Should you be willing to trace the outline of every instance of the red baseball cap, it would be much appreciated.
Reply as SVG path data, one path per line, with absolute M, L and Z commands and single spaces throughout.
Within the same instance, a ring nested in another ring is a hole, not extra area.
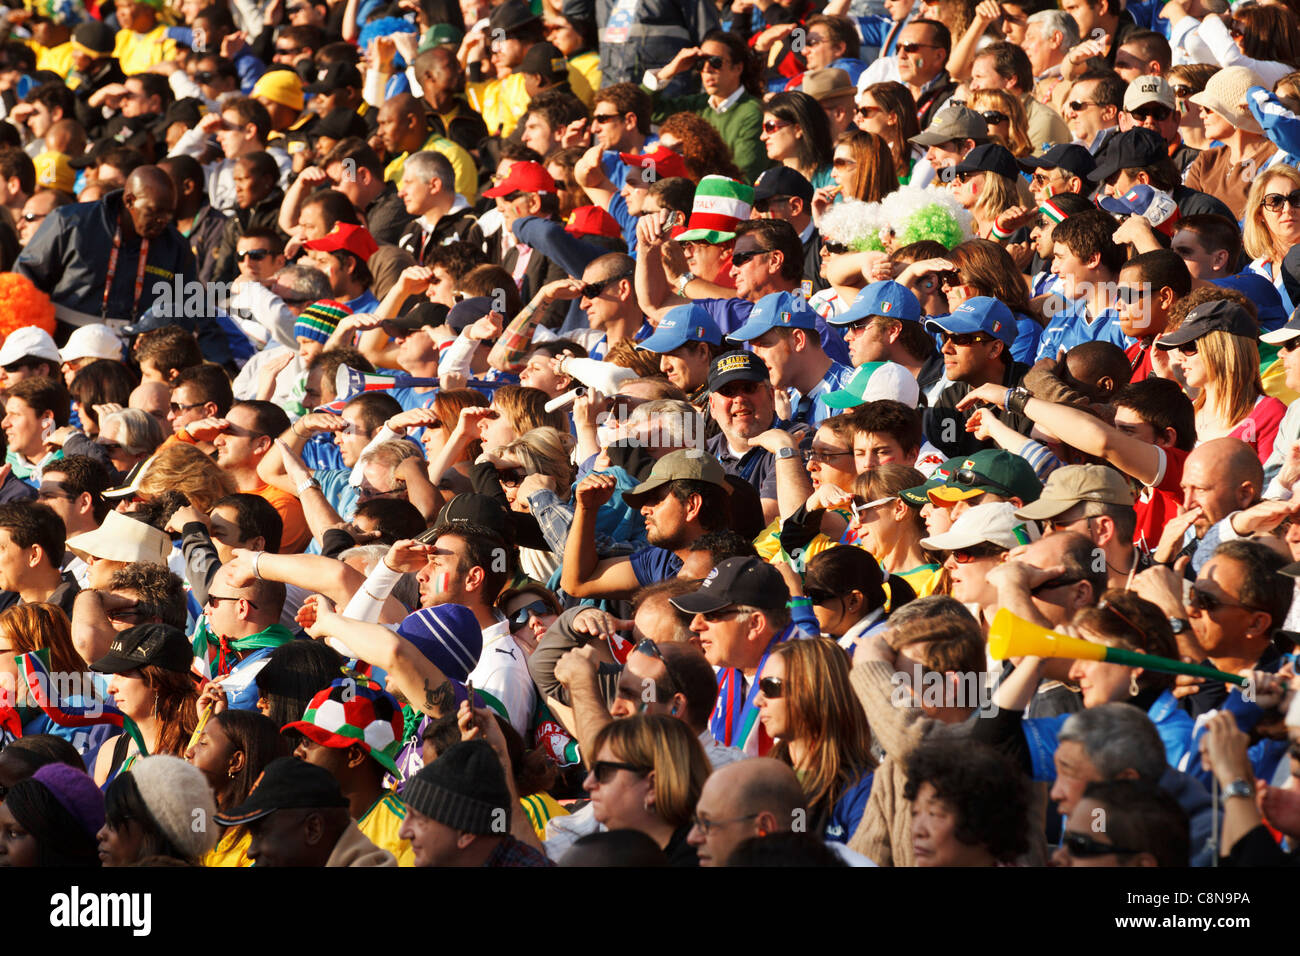
M 622 231 L 617 221 L 604 208 L 593 205 L 588 205 L 575 208 L 566 227 L 566 231 L 575 235 L 596 235 L 614 238 L 622 238 Z
M 625 164 L 642 168 L 653 168 L 658 178 L 689 177 L 685 161 L 681 155 L 665 146 L 659 145 L 651 152 L 643 154 L 619 153 L 620 157 Z
M 331 232 L 319 239 L 303 242 L 303 248 L 329 252 L 346 251 L 366 262 L 378 249 L 377 242 L 365 227 L 339 222 Z
M 541 164 L 529 161 L 521 161 L 513 164 L 506 178 L 499 185 L 484 191 L 482 195 L 491 198 L 504 197 L 514 192 L 541 193 L 553 194 L 557 192 L 555 181 Z

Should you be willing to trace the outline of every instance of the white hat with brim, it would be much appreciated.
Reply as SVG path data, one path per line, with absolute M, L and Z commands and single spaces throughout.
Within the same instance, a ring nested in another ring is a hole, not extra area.
M 1040 537 L 1037 526 L 1032 522 L 1016 517 L 1016 506 L 1008 502 L 995 502 L 974 506 L 959 516 L 948 531 L 920 540 L 921 547 L 936 551 L 952 551 L 975 547 L 981 544 L 992 544 L 1009 550 L 1015 547 L 1031 543 Z
M 59 351 L 62 362 L 66 363 L 83 359 L 101 359 L 121 361 L 123 356 L 123 342 L 109 326 L 101 324 L 93 324 L 80 327 L 73 331 L 64 347 Z
M 0 367 L 5 367 L 25 359 L 32 359 L 48 361 L 60 366 L 63 360 L 60 352 L 50 334 L 35 326 L 24 326 L 13 331 L 6 337 L 0 350 Z
M 1235 127 L 1247 132 L 1262 133 L 1262 128 L 1246 104 L 1248 91 L 1253 86 L 1262 85 L 1262 80 L 1253 71 L 1241 66 L 1232 66 L 1220 70 L 1213 74 L 1202 91 L 1189 97 L 1189 101 L 1199 106 L 1213 110 Z
M 67 547 L 75 553 L 99 559 L 129 563 L 149 563 L 166 565 L 172 546 L 170 538 L 163 532 L 149 525 L 116 511 L 109 511 L 101 526 L 96 530 L 73 536 L 67 540 Z

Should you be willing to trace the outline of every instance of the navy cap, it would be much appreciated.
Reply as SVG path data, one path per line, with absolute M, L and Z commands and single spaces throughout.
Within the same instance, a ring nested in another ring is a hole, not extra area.
M 1062 168 L 1086 181 L 1097 165 L 1095 159 L 1084 146 L 1072 143 L 1055 145 L 1037 157 L 1032 156 L 1019 159 L 1018 164 L 1023 171 L 1030 172 L 1036 169 Z
M 850 307 L 842 314 L 828 318 L 828 323 L 838 326 L 851 325 L 868 317 L 877 316 L 915 322 L 920 320 L 921 310 L 919 301 L 909 288 L 893 280 L 882 280 L 867 285 L 857 296 Z
M 699 304 L 693 303 L 676 307 L 668 311 L 660 321 L 653 334 L 637 346 L 642 349 L 657 353 L 671 352 L 690 341 L 703 341 L 719 347 L 722 343 L 722 332 L 706 309 Z
M 988 143 L 974 147 L 960 162 L 950 168 L 952 172 L 945 181 L 950 181 L 956 174 L 975 172 L 992 172 L 1011 179 L 1017 178 L 1020 174 L 1020 169 L 1013 154 L 1000 144 Z
M 938 331 L 955 334 L 983 332 L 1001 341 L 1008 347 L 1013 343 L 1017 332 L 1015 320 L 1009 308 L 998 300 L 990 297 L 978 296 L 969 299 L 947 315 L 933 318 L 925 323 L 926 331 Z
M 1167 144 L 1159 134 L 1143 127 L 1136 127 L 1113 135 L 1107 142 L 1094 170 L 1088 176 L 1092 182 L 1101 183 L 1123 169 L 1150 166 L 1168 156 Z
M 736 350 L 723 353 L 716 357 L 711 365 L 706 385 L 708 391 L 712 393 L 733 381 L 763 382 L 769 380 L 770 376 L 769 368 L 763 359 L 751 352 L 743 350 Z
M 679 610 L 689 614 L 710 613 L 732 605 L 741 605 L 771 610 L 785 607 L 789 600 L 789 590 L 780 572 L 772 565 L 755 557 L 733 557 L 723 561 L 709 572 L 698 590 L 670 599 L 670 603 Z
M 814 187 L 804 176 L 797 171 L 785 165 L 779 165 L 769 169 L 762 174 L 755 183 L 754 192 L 754 203 L 777 197 L 795 196 L 802 198 L 807 203 L 811 203 L 814 193 Z
M 1178 329 L 1161 336 L 1155 343 L 1156 347 L 1168 350 L 1187 344 L 1213 331 L 1220 331 L 1253 339 L 1258 337 L 1258 325 L 1243 306 L 1225 299 L 1219 299 L 1203 303 L 1190 311 Z
M 801 293 L 779 292 L 764 296 L 755 303 L 748 318 L 742 326 L 727 336 L 730 342 L 746 342 L 758 338 L 773 328 L 816 330 L 816 314 Z

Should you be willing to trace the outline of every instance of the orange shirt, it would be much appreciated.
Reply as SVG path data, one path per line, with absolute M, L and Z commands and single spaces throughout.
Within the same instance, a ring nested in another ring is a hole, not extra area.
M 312 535 L 305 518 L 302 506 L 298 498 L 287 492 L 269 485 L 263 485 L 258 488 L 246 490 L 246 493 L 261 495 L 275 508 L 282 518 L 283 529 L 280 553 L 301 553 L 311 541 Z

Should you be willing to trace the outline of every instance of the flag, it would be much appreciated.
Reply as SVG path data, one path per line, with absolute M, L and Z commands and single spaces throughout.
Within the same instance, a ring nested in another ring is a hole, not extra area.
M 134 740 L 142 755 L 147 755 L 148 751 L 137 725 L 110 701 L 97 698 L 81 697 L 78 703 L 75 698 L 51 700 L 48 693 L 49 688 L 57 687 L 49 671 L 49 649 L 43 649 L 16 656 L 15 660 L 35 704 L 54 724 L 63 727 L 79 727 L 105 725 L 121 729 Z M 83 673 L 82 678 L 89 682 L 89 675 Z

